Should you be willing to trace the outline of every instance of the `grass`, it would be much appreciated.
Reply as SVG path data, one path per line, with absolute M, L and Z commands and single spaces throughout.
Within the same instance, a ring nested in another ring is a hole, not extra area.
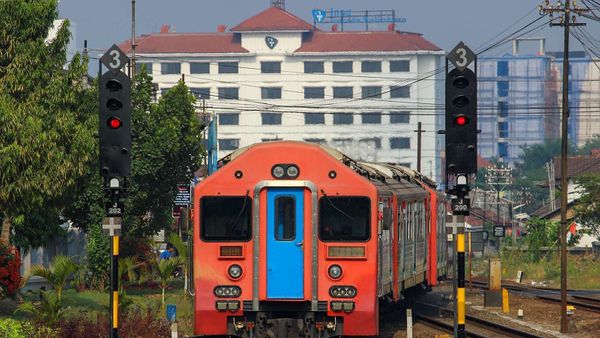
M 109 291 L 104 291 L 88 290 L 81 292 L 77 292 L 72 288 L 64 290 L 63 296 L 63 304 L 66 309 L 65 316 L 74 316 L 84 314 L 94 317 L 99 313 L 109 315 Z M 178 328 L 180 336 L 189 335 L 193 334 L 193 298 L 190 296 L 184 296 L 183 285 L 183 281 L 177 280 L 170 283 L 170 287 L 166 290 L 165 297 L 165 304 L 175 304 L 177 308 L 177 312 Z M 133 304 L 148 305 L 153 303 L 160 307 L 161 297 L 161 288 L 145 288 L 131 287 L 126 290 L 126 296 L 132 300 Z M 31 319 L 25 314 L 19 313 L 15 314 L 11 312 L 19 305 L 14 301 L 4 300 L 1 307 L 6 309 L 11 308 L 11 311 L 0 311 L 0 317 L 9 317 L 18 320 L 24 320 Z M 34 299 L 38 296 L 29 295 L 24 297 L 27 300 Z M 162 311 L 162 316 L 166 316 L 165 311 Z
M 501 254 L 502 274 L 502 279 L 515 279 L 518 271 L 523 271 L 524 275 L 523 282 L 528 283 L 534 282 L 539 283 L 543 282 L 549 287 L 560 287 L 560 260 L 558 255 L 554 253 L 537 261 L 532 260 L 520 252 L 513 252 Z M 600 289 L 600 260 L 591 255 L 585 255 L 581 256 L 569 255 L 567 263 L 567 280 L 568 288 L 573 289 Z M 473 259 L 473 276 L 488 276 L 489 270 L 488 257 Z

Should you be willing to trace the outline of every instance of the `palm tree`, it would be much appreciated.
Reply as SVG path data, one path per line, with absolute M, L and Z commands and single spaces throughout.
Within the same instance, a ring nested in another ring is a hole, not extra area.
M 169 237 L 168 242 L 174 246 L 178 253 L 178 258 L 179 256 L 181 261 L 180 263 L 183 271 L 184 279 L 184 294 L 186 294 L 188 287 L 188 282 L 189 260 L 189 250 L 187 245 L 176 233 L 171 233 Z
M 182 264 L 180 255 L 169 259 L 158 259 L 152 260 L 153 267 L 157 277 L 158 283 L 162 290 L 162 303 L 163 309 L 165 304 L 165 289 L 168 287 L 169 283 L 173 278 L 173 274 L 178 267 Z
M 54 325 L 64 314 L 65 309 L 62 308 L 62 303 L 57 293 L 50 291 L 40 291 L 40 302 L 27 302 L 20 305 L 14 313 L 23 312 L 32 314 L 35 319 L 49 325 Z
M 25 282 L 33 276 L 38 276 L 47 280 L 52 286 L 56 293 L 59 302 L 62 301 L 62 291 L 67 283 L 69 276 L 78 270 L 78 265 L 72 261 L 70 257 L 61 254 L 57 254 L 53 259 L 49 268 L 47 268 L 41 265 L 33 265 L 29 274 L 26 278 Z

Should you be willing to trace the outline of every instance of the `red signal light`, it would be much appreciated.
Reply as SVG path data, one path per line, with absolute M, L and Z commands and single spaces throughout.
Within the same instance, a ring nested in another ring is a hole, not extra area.
M 107 124 L 109 128 L 113 129 L 117 129 L 123 126 L 121 120 L 115 117 L 112 117 L 108 119 Z
M 463 115 L 456 116 L 454 120 L 456 125 L 461 127 L 466 125 L 468 123 L 468 119 L 467 117 Z

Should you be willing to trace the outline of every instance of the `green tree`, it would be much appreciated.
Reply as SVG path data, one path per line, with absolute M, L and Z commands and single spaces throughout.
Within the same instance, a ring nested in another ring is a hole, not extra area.
M 3 218 L 2 237 L 8 237 L 14 224 L 12 242 L 25 249 L 43 244 L 60 233 L 59 216 L 79 176 L 83 174 L 91 161 L 95 144 L 93 133 L 98 119 L 85 101 L 88 96 L 86 87 L 87 61 L 76 55 L 65 70 L 66 50 L 70 37 L 68 20 L 63 22 L 54 41 L 45 41 L 57 15 L 57 0 L 16 0 L 0 2 L 0 86 L 0 188 L 0 214 Z
M 73 262 L 71 258 L 61 254 L 54 256 L 49 268 L 47 268 L 41 265 L 33 265 L 28 276 L 26 277 L 26 281 L 33 276 L 38 276 L 44 278 L 51 284 L 57 295 L 58 301 L 62 301 L 62 292 L 68 281 L 68 278 L 73 274 L 78 271 L 78 265 Z
M 144 72 L 140 72 L 134 78 L 132 92 L 132 121 L 134 138 L 132 142 L 132 175 L 127 181 L 125 203 L 124 235 L 136 238 L 147 237 L 172 224 L 171 210 L 177 190 L 177 184 L 189 182 L 193 177 L 193 172 L 199 167 L 202 152 L 200 135 L 201 131 L 194 109 L 195 98 L 182 81 L 163 96 L 158 104 L 152 103 L 152 78 Z M 102 234 L 100 225 L 104 213 L 102 183 L 98 173 L 97 159 L 88 166 L 87 171 L 77 182 L 78 190 L 73 194 L 78 197 L 65 212 L 65 217 L 73 221 L 74 225 L 87 231 L 90 239 L 88 243 L 88 263 L 92 272 L 97 276 L 108 270 L 109 265 L 108 250 L 110 244 L 106 235 Z
M 175 233 L 171 233 L 168 240 L 168 243 L 171 243 L 175 248 L 177 250 L 178 256 L 181 260 L 181 266 L 183 271 L 184 279 L 184 295 L 186 295 L 188 290 L 188 282 L 189 260 L 189 252 L 187 244 Z
M 591 150 L 594 149 L 600 149 L 600 134 L 595 134 L 591 139 L 587 140 L 585 144 L 579 149 L 579 154 L 582 155 L 591 155 Z
M 174 279 L 173 275 L 176 270 L 182 263 L 181 257 L 177 256 L 172 258 L 166 259 L 159 259 L 159 258 L 151 260 L 157 283 L 161 289 L 162 293 L 162 305 L 164 308 L 165 302 L 165 290 L 169 285 L 170 281 Z
M 31 314 L 36 320 L 48 325 L 53 326 L 64 316 L 65 310 L 62 305 L 62 301 L 56 293 L 51 291 L 44 291 L 40 290 L 40 302 L 26 302 L 20 305 L 15 312 L 22 312 Z
M 591 228 L 592 234 L 596 236 L 600 239 L 600 173 L 592 174 L 580 176 L 576 180 L 577 183 L 584 191 L 581 197 L 575 207 L 575 216 L 577 221 Z

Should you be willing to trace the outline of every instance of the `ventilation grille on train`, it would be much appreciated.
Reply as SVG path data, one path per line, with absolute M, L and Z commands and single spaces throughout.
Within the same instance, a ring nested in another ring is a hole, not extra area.
M 252 311 L 253 309 L 253 301 L 243 301 L 243 310 L 246 311 Z
M 365 246 L 328 246 L 328 258 L 365 258 Z

